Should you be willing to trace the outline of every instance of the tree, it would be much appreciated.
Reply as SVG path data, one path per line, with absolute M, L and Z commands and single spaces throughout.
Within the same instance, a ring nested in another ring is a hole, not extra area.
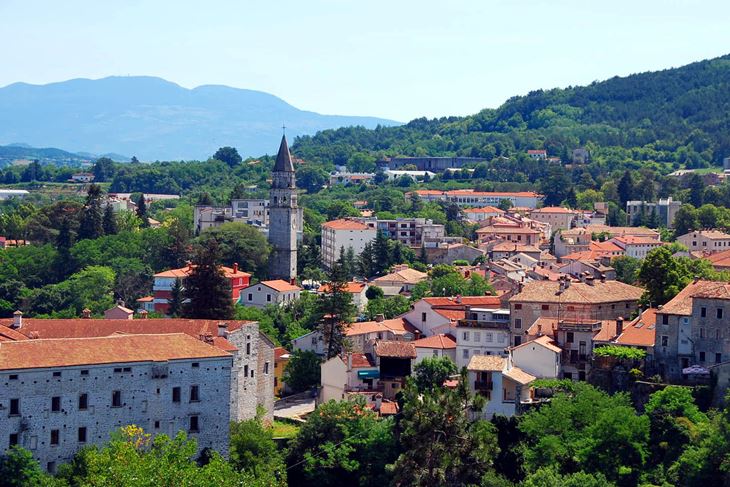
M 329 287 L 329 293 L 320 295 L 318 304 L 319 315 L 324 317 L 320 325 L 320 329 L 327 345 L 327 359 L 339 355 L 345 345 L 345 327 L 350 323 L 355 312 L 355 308 L 352 303 L 352 295 L 346 291 L 348 279 L 344 272 L 342 257 L 332 264 L 332 267 L 328 273 Z
M 114 175 L 115 170 L 114 163 L 110 158 L 106 157 L 101 157 L 96 161 L 92 170 L 94 177 L 94 181 L 99 182 L 105 182 L 110 180 Z
M 483 398 L 470 395 L 466 371 L 464 371 L 456 389 L 435 388 L 425 395 L 411 382 L 404 390 L 402 415 L 399 425 L 400 434 L 399 441 L 401 453 L 394 465 L 394 486 L 426 486 L 445 485 L 456 486 L 479 485 L 484 476 L 493 471 L 493 460 L 496 454 L 496 439 L 494 427 L 488 422 L 481 420 L 472 421 L 468 413 L 473 410 L 480 410 L 484 405 Z
M 628 284 L 634 284 L 638 277 L 638 273 L 641 266 L 641 260 L 639 259 L 627 256 L 620 256 L 613 259 L 612 258 L 611 265 L 616 271 L 616 279 L 621 282 Z
M 693 231 L 701 228 L 696 208 L 691 205 L 682 205 L 676 213 L 674 221 L 675 237 L 681 236 Z
M 686 267 L 682 265 L 682 261 L 673 258 L 670 250 L 665 247 L 658 247 L 648 252 L 646 257 L 641 263 L 637 277 L 646 289 L 642 298 L 643 302 L 652 306 L 664 305 L 688 284 L 691 278 Z
M 109 204 L 107 204 L 104 210 L 102 225 L 103 229 L 105 235 L 114 235 L 118 233 L 117 219 L 112 206 Z
M 220 259 L 220 251 L 218 245 L 215 241 L 209 241 L 205 247 L 199 247 L 195 255 L 195 264 L 191 272 L 184 281 L 185 290 L 183 294 L 186 300 L 183 306 L 183 317 L 202 319 L 232 319 L 234 314 L 230 280 L 224 274 L 218 263 Z
M 149 220 L 147 206 L 144 194 L 140 194 L 136 202 L 136 214 L 142 222 L 142 227 L 145 228 L 149 226 Z
M 327 174 L 322 167 L 308 166 L 300 168 L 296 171 L 296 181 L 297 187 L 304 189 L 309 193 L 316 193 L 320 191 L 327 181 Z
M 44 473 L 39 464 L 33 457 L 32 453 L 16 445 L 7 450 L 4 455 L 0 456 L 0 486 L 5 487 L 47 487 L 52 485 L 56 485 L 52 478 Z
M 78 239 L 94 239 L 98 238 L 104 234 L 103 222 L 102 195 L 100 186 L 95 184 L 91 184 L 88 190 L 85 204 L 82 211 L 78 235 Z
M 311 351 L 296 350 L 291 355 L 284 372 L 283 380 L 292 393 L 297 393 L 305 391 L 315 386 L 320 384 L 320 367 L 321 361 L 318 355 Z
M 407 312 L 410 310 L 410 302 L 406 297 L 399 295 L 387 298 L 377 298 L 368 300 L 367 307 L 367 315 L 369 319 L 375 319 L 378 315 L 382 315 L 387 319 L 394 318 Z
M 231 423 L 230 440 L 230 462 L 239 472 L 243 472 L 252 477 L 260 479 L 266 478 L 274 481 L 270 485 L 280 485 L 284 487 L 286 483 L 286 471 L 284 461 L 277 445 L 272 438 L 272 428 L 263 424 L 261 416 L 244 421 Z
M 175 283 L 171 289 L 171 294 L 168 300 L 168 309 L 167 314 L 171 317 L 177 317 L 181 315 L 183 310 L 184 302 L 184 290 L 181 279 L 175 279 Z
M 626 206 L 627 201 L 631 200 L 633 196 L 634 192 L 634 186 L 632 177 L 630 171 L 626 170 L 623 175 L 619 182 L 617 187 L 619 198 L 620 206 L 622 209 L 627 207 Z
M 375 275 L 383 273 L 391 264 L 391 254 L 390 243 L 388 239 L 382 231 L 378 230 L 373 244 L 374 264 L 374 269 Z
M 689 178 L 688 184 L 689 190 L 689 203 L 697 208 L 703 205 L 704 201 L 705 185 L 704 181 L 700 175 L 696 173 L 692 173 Z
M 381 299 L 385 296 L 384 295 L 383 289 L 375 285 L 371 285 L 367 288 L 366 293 L 366 298 L 369 300 L 377 299 Z
M 362 397 L 351 401 L 330 402 L 320 405 L 315 414 L 310 415 L 307 422 L 303 424 L 298 434 L 290 443 L 287 461 L 290 479 L 297 479 L 296 485 L 307 487 L 336 487 L 353 485 L 379 487 L 389 484 L 389 474 L 385 467 L 393 462 L 396 456 L 396 447 L 393 432 L 393 421 L 389 419 L 379 419 L 374 411 L 366 407 Z
M 608 481 L 604 475 L 600 473 L 588 474 L 590 473 L 580 472 L 561 475 L 555 468 L 544 467 L 539 469 L 534 473 L 527 477 L 520 487 L 553 487 L 557 486 L 564 487 L 612 487 L 616 485 Z
M 441 388 L 446 380 L 451 376 L 457 374 L 457 368 L 455 363 L 448 357 L 426 357 L 414 367 L 414 376 L 415 384 L 421 392 L 430 391 L 435 388 Z
M 205 246 L 214 241 L 219 249 L 222 263 L 230 266 L 237 262 L 241 269 L 260 275 L 266 273 L 270 247 L 265 236 L 253 226 L 238 222 L 228 222 L 221 225 L 204 230 L 196 240 L 198 244 Z
M 234 147 L 226 146 L 218 149 L 213 156 L 213 160 L 214 159 L 221 161 L 225 163 L 231 167 L 238 165 L 242 162 L 242 158 Z

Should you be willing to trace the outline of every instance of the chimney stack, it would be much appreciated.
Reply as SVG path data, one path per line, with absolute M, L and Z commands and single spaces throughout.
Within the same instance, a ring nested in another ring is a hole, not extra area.
M 91 310 L 88 308 L 86 308 L 82 310 L 82 318 L 85 319 L 90 319 L 91 317 Z
M 233 263 L 233 272 L 235 275 L 238 271 L 238 269 L 239 267 L 237 262 Z
M 375 320 L 377 322 L 383 322 L 385 320 L 384 316 L 385 315 L 381 313 L 376 315 Z
M 218 336 L 220 337 L 227 338 L 228 334 L 227 330 L 229 325 L 225 322 L 219 322 L 218 325 Z
M 144 309 L 142 310 L 141 310 L 139 314 L 141 319 L 147 319 L 148 317 L 148 311 Z
M 616 336 L 618 336 L 622 334 L 623 328 L 623 323 L 624 321 L 623 317 L 618 317 L 616 320 Z
M 13 314 L 13 320 L 11 328 L 16 329 L 20 329 L 22 326 L 22 317 L 23 313 L 19 310 L 16 310 Z

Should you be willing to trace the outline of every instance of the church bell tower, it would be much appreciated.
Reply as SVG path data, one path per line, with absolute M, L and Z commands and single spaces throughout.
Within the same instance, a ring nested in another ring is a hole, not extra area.
M 269 216 L 268 239 L 273 248 L 269 258 L 269 279 L 282 279 L 290 282 L 297 277 L 297 239 L 298 209 L 295 172 L 286 138 L 283 135 L 272 174 L 272 182 L 269 200 Z

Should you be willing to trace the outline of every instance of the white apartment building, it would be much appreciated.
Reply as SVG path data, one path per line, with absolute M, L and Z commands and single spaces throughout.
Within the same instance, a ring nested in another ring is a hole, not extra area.
M 210 447 L 226 456 L 228 450 L 230 411 L 228 406 L 233 355 L 185 334 L 118 335 L 92 338 L 35 339 L 0 342 L 0 450 L 17 444 L 30 451 L 47 471 L 54 472 L 59 464 L 69 462 L 78 450 L 87 445 L 100 445 L 108 442 L 111 432 L 134 423 L 153 435 L 161 433 L 171 436 L 182 430 L 197 440 L 199 450 Z
M 532 192 L 481 192 L 468 189 L 464 190 L 452 190 L 448 191 L 432 190 L 417 190 L 412 194 L 415 194 L 425 201 L 445 201 L 466 207 L 477 207 L 494 206 L 498 207 L 501 201 L 506 199 L 510 201 L 513 207 L 536 208 L 541 200 L 543 195 Z
M 510 346 L 510 313 L 508 309 L 492 309 L 473 307 L 468 307 L 465 314 L 467 318 L 458 321 L 455 333 L 456 339 L 456 362 L 459 369 L 466 367 L 473 356 L 478 355 L 489 355 L 506 356 L 506 348 Z
M 647 237 L 628 236 L 623 236 L 619 237 L 615 237 L 609 241 L 624 250 L 626 256 L 639 259 L 643 259 L 652 250 L 665 244 Z
M 362 252 L 366 244 L 374 240 L 377 234 L 377 229 L 354 219 L 339 219 L 322 224 L 321 233 L 321 247 L 322 263 L 326 268 L 330 268 L 339 257 L 342 249 L 352 248 L 355 254 L 358 255 Z

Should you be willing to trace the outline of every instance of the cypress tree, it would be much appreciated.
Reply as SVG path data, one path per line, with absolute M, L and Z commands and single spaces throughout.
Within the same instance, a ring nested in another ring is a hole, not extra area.
M 374 259 L 375 264 L 374 269 L 375 274 L 379 274 L 386 270 L 391 265 L 391 251 L 388 238 L 384 234 L 382 231 L 378 231 L 373 245 Z
M 103 235 L 104 232 L 103 223 L 102 195 L 100 186 L 93 184 L 88 189 L 86 201 L 82 211 L 80 224 L 78 232 L 79 240 L 86 239 L 95 239 Z
M 348 280 L 345 272 L 343 259 L 341 256 L 333 265 L 328 275 L 329 283 L 329 293 L 320 296 L 318 304 L 318 311 L 324 317 L 321 322 L 320 328 L 327 346 L 327 359 L 331 358 L 340 354 L 345 346 L 345 327 L 352 321 L 355 311 L 352 301 L 352 297 L 346 290 Z
M 171 317 L 176 317 L 181 315 L 183 307 L 184 295 L 184 289 L 182 285 L 182 281 L 180 279 L 176 279 L 174 284 L 171 290 L 171 296 L 168 300 L 169 305 L 167 314 Z
M 103 229 L 105 235 L 114 235 L 118 233 L 118 228 L 115 214 L 111 205 L 108 204 L 105 208 L 104 212 L 102 225 Z
M 232 299 L 230 281 L 225 276 L 218 264 L 220 260 L 220 252 L 217 242 L 212 239 L 206 243 L 206 247 L 200 247 L 195 254 L 195 266 L 189 276 L 185 279 L 183 296 L 187 301 L 182 306 L 182 315 L 186 318 L 211 319 L 232 319 L 234 315 L 234 308 Z
M 148 227 L 149 225 L 148 213 L 145 199 L 143 194 L 141 194 L 136 203 L 137 205 L 136 213 L 138 217 L 142 220 L 142 227 Z

